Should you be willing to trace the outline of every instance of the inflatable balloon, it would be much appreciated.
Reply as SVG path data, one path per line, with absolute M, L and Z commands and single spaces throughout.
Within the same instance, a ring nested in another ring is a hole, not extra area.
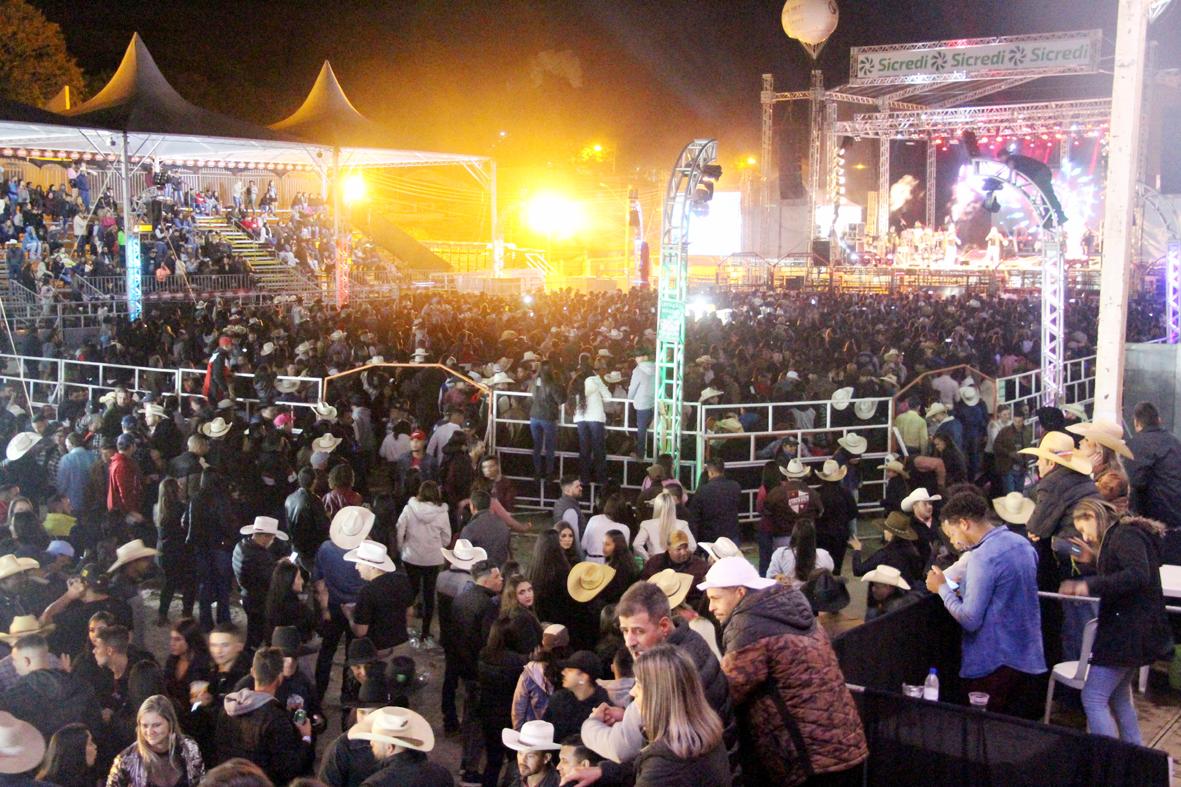
M 800 42 L 815 60 L 829 37 L 836 28 L 839 18 L 839 13 L 835 0 L 787 0 L 782 8 L 781 23 L 787 36 Z

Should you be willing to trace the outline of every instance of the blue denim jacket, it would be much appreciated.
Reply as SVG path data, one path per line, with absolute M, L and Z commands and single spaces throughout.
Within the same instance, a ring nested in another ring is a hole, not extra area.
M 1037 555 L 1034 547 L 1027 539 L 1001 526 L 986 535 L 973 549 L 963 587 L 965 594 L 962 598 L 946 584 L 940 587 L 939 593 L 948 611 L 964 629 L 961 677 L 969 679 L 985 677 L 1004 665 L 1024 673 L 1037 674 L 1046 671 L 1044 658 L 1037 587 Z

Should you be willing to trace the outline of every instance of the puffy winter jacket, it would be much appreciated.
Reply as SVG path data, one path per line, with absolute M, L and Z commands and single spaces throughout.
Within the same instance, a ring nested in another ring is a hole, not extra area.
M 60 728 L 71 723 L 84 723 L 89 729 L 98 730 L 103 728 L 100 707 L 91 686 L 67 672 L 56 669 L 42 669 L 31 672 L 20 678 L 14 686 L 0 695 L 0 709 L 29 722 L 38 729 L 47 740 Z
M 1039 481 L 1034 490 L 1036 505 L 1026 525 L 1026 530 L 1041 539 L 1047 539 L 1054 535 L 1063 535 L 1060 531 L 1073 528 L 1073 509 L 1078 502 L 1089 497 L 1099 498 L 1098 490 L 1091 477 L 1062 466 L 1056 467 Z
M 742 766 L 747 784 L 801 785 L 810 775 L 844 771 L 868 758 L 867 742 L 857 710 L 825 631 L 816 622 L 809 603 L 800 591 L 781 584 L 749 594 L 737 604 L 723 631 L 724 655 L 722 667 L 728 680 L 742 739 Z
M 406 563 L 417 566 L 438 566 L 444 563 L 441 549 L 448 545 L 451 535 L 451 530 L 447 503 L 439 504 L 421 501 L 412 497 L 403 509 L 396 523 L 397 541 L 400 546 L 401 559 Z
M 1170 528 L 1181 526 L 1181 443 L 1169 432 L 1160 427 L 1147 427 L 1132 436 L 1128 444 L 1135 458 L 1125 463 L 1129 478 L 1131 510 L 1137 514 L 1160 521 Z
M 525 666 L 518 680 L 513 698 L 512 711 L 512 727 L 518 731 L 525 722 L 543 718 L 554 688 L 550 681 L 546 679 L 544 662 L 532 661 Z
M 236 756 L 247 759 L 259 766 L 275 784 L 285 784 L 309 769 L 314 752 L 311 746 L 301 741 L 299 732 L 284 709 L 272 695 L 247 689 L 226 694 L 216 727 L 217 762 L 223 762 Z

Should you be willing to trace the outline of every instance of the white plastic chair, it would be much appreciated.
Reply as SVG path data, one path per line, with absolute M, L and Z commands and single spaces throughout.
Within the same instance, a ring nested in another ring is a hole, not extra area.
M 1048 724 L 1050 719 L 1055 683 L 1061 683 L 1077 690 L 1081 690 L 1085 683 L 1099 619 L 1093 618 L 1085 624 L 1081 644 L 1079 660 L 1062 662 L 1054 665 L 1049 678 L 1043 722 Z M 1141 694 L 1145 692 L 1151 665 L 1141 667 L 1138 677 L 1137 687 Z

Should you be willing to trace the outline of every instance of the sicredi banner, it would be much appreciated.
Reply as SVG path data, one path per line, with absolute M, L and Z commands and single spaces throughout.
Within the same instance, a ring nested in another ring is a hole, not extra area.
M 1094 72 L 1098 65 L 1102 35 L 1100 30 L 1063 33 L 945 41 L 852 48 L 850 82 L 854 85 L 883 85 L 966 80 L 970 79 L 1033 76 L 1043 73 L 1065 74 Z

